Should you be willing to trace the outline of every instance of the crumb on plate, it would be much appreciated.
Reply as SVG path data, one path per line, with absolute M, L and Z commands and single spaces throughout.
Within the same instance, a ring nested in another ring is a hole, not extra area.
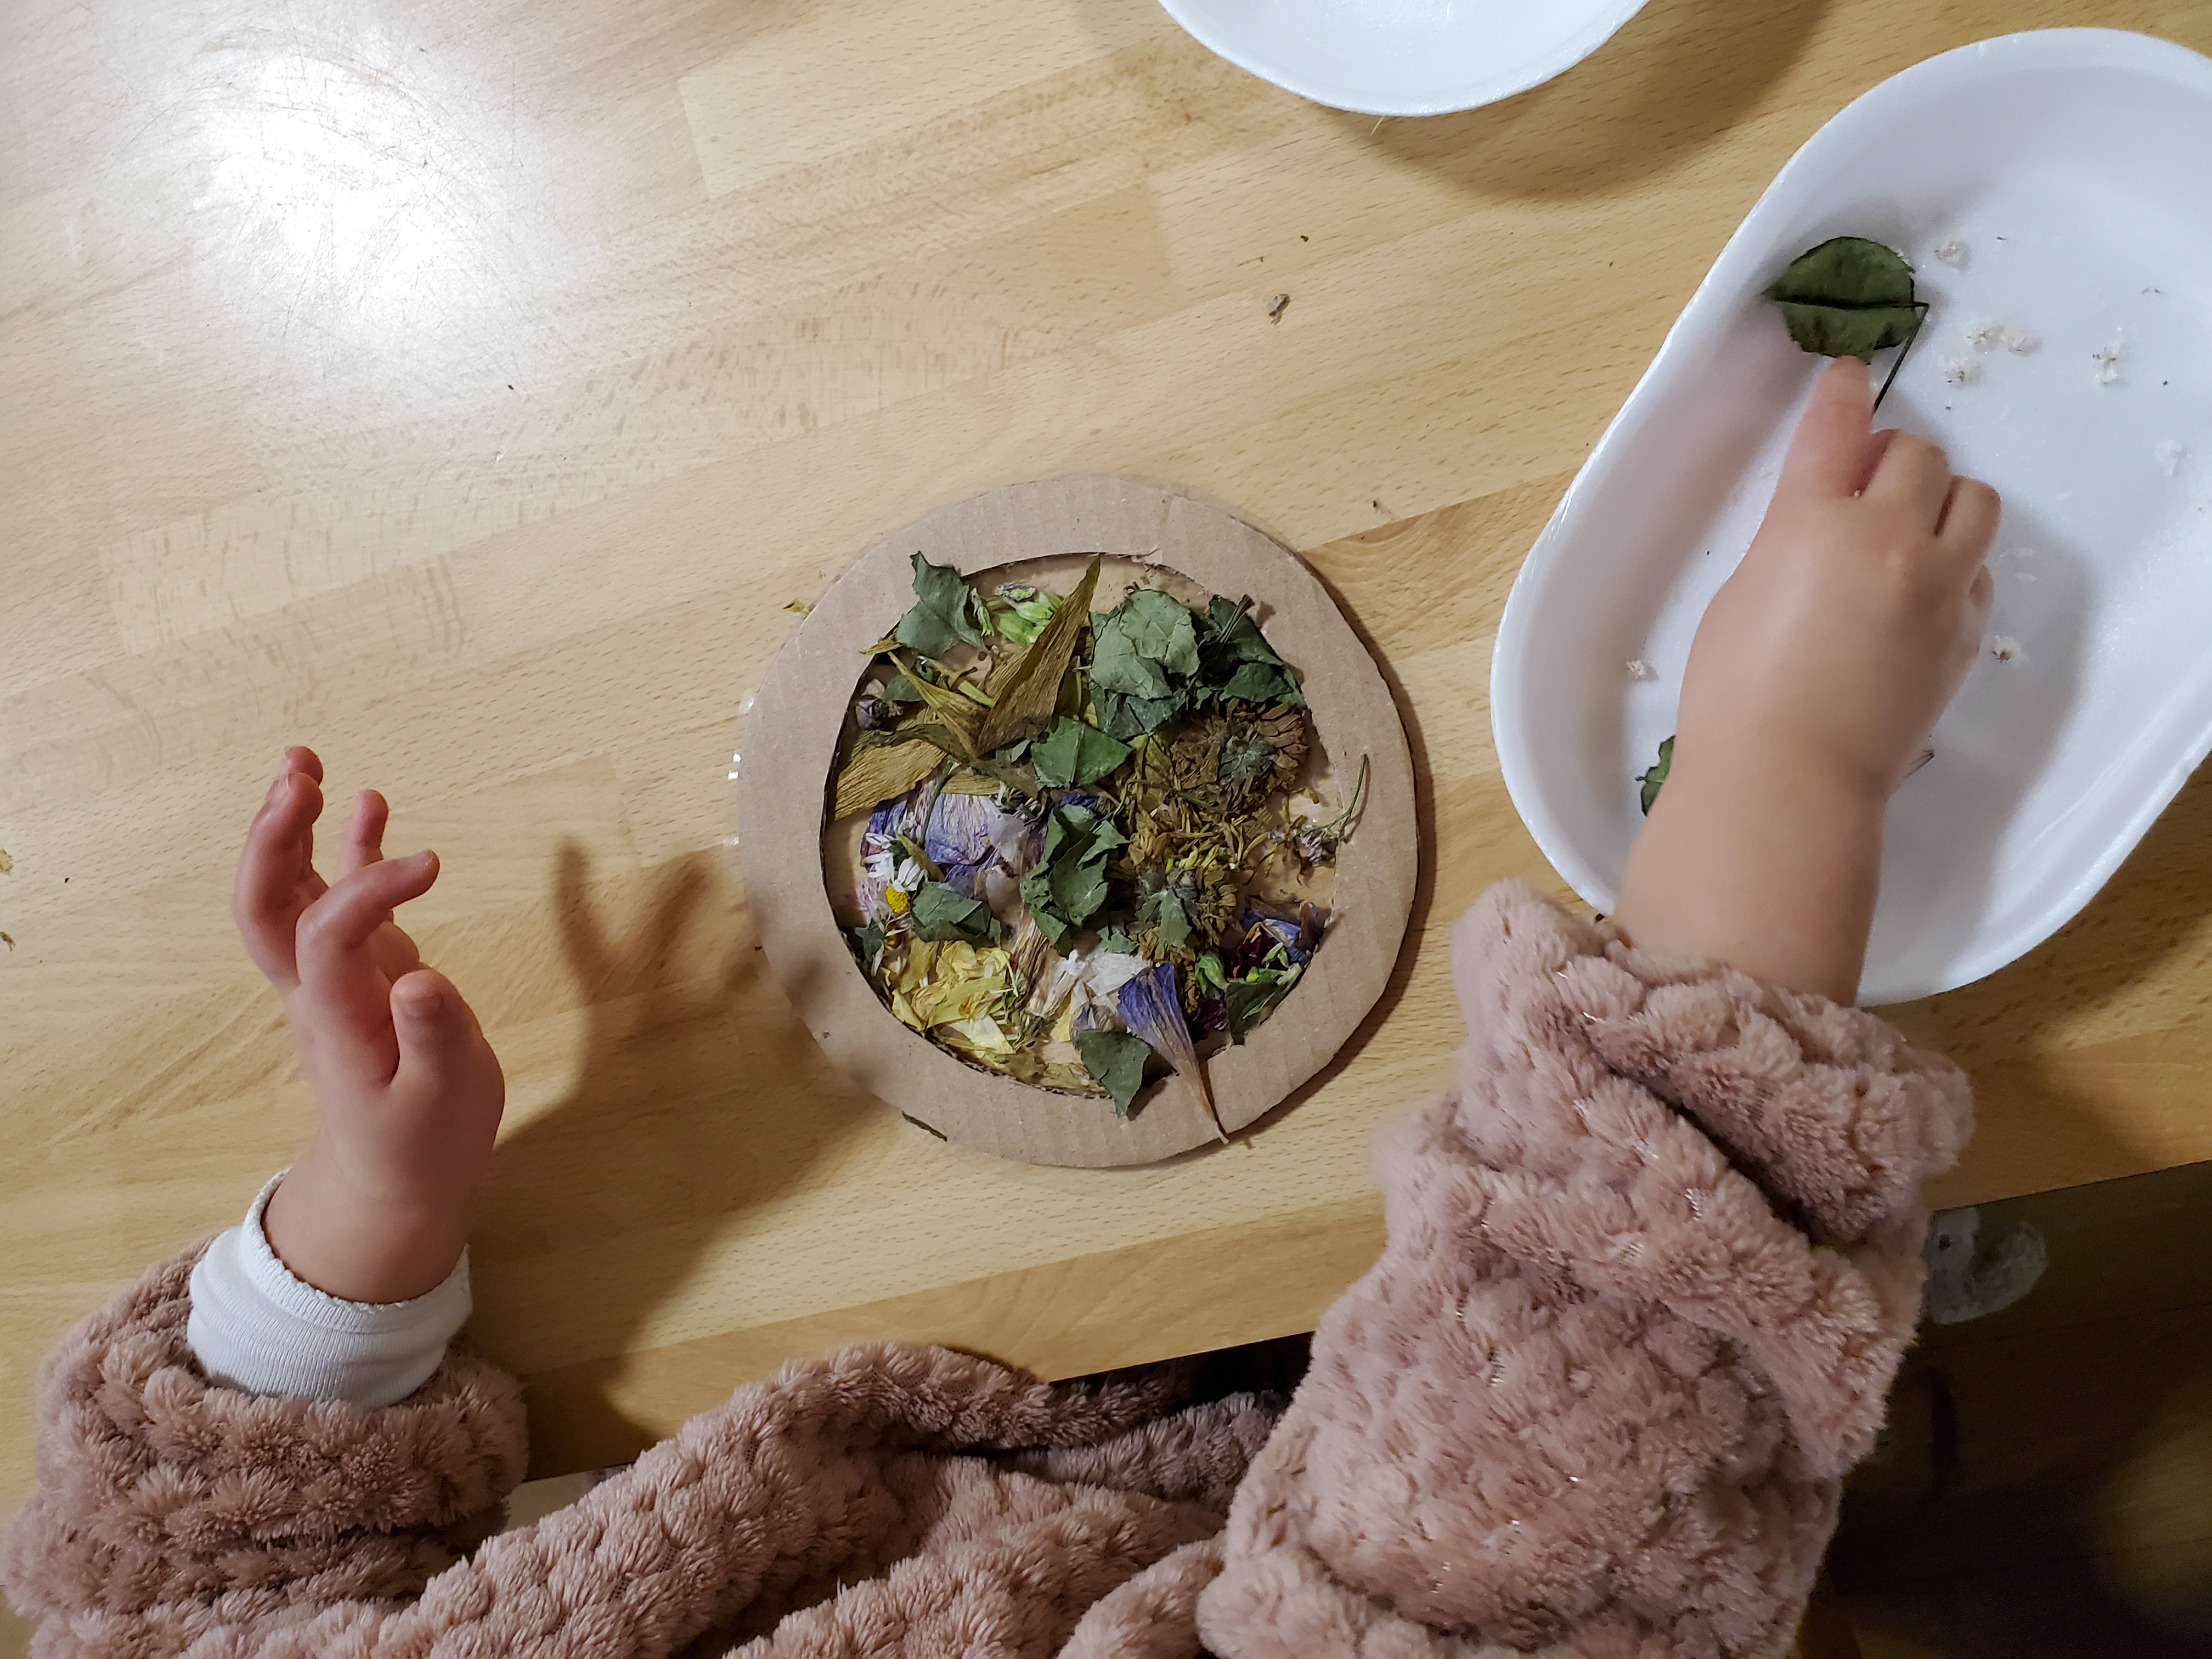
M 1637 682 L 1646 682 L 1656 679 L 1656 673 L 1646 662 L 1640 659 L 1629 659 L 1625 666 L 1629 679 Z
M 2100 385 L 2110 385 L 2115 383 L 2119 378 L 2118 367 L 2121 354 L 2117 345 L 2108 345 L 2092 354 L 2094 378 Z
M 1934 257 L 1938 260 L 1955 269 L 1963 269 L 1967 262 L 1969 251 L 1966 244 L 1960 238 L 1951 237 L 1938 242 L 1933 249 Z
M 2160 441 L 2154 447 L 2154 457 L 2166 476 L 2172 477 L 2176 474 L 2180 462 L 2186 453 L 2185 447 L 2178 441 L 2172 439 Z
M 2016 637 L 2007 635 L 1997 635 L 1991 641 L 1991 653 L 1998 661 L 2008 663 L 2024 660 L 2025 655 L 2021 643 Z
M 1980 366 L 1969 357 L 1960 356 L 1945 359 L 1942 367 L 1943 379 L 1947 384 L 1956 386 L 1972 384 L 1980 378 Z

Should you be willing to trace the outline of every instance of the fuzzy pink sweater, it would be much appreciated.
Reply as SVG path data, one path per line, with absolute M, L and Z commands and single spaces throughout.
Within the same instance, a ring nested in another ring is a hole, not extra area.
M 576 1504 L 532 1528 L 489 1537 L 525 1464 L 521 1399 L 510 1376 L 458 1349 L 413 1396 L 384 1408 L 241 1393 L 210 1383 L 185 1343 L 189 1257 L 161 1266 L 70 1338 L 46 1369 L 37 1492 L 9 1539 L 4 1576 L 45 1656 L 702 1656 L 1287 1659 L 1779 1655 L 1786 1650 L 1835 1517 L 1840 1475 L 1869 1448 L 1917 1306 L 1922 1178 L 1950 1161 L 1969 1129 L 1965 1079 L 1870 1016 L 1717 969 L 1647 959 L 1515 887 L 1501 887 L 1459 924 L 1455 966 L 1468 1033 L 1451 1092 L 1392 1133 L 1378 1156 L 1390 1231 L 1382 1260 L 1327 1313 L 1296 1397 L 1187 1403 L 1188 1368 L 1164 1366 L 1090 1386 L 1047 1385 L 984 1360 L 921 1346 L 855 1349 L 743 1389 Z

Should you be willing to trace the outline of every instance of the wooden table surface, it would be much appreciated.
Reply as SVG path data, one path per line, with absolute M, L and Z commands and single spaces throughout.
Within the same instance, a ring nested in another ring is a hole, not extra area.
M 1454 1037 L 1444 929 L 1485 883 L 1512 874 L 1557 889 L 1498 781 L 1485 704 L 1490 636 L 1525 548 L 1728 233 L 1789 153 L 1850 96 L 1926 54 L 2011 28 L 2099 21 L 2212 47 L 2204 0 L 1656 0 L 1592 61 L 1495 109 L 1382 124 L 1312 106 L 1210 58 L 1147 0 L 538 0 L 18 2 L 0 20 L 0 504 L 6 587 L 0 611 L 0 1508 L 28 1482 L 32 1367 L 52 1338 L 147 1262 L 233 1220 L 310 1121 L 278 1015 L 231 936 L 226 887 L 237 837 L 288 739 L 319 745 L 337 793 L 374 783 L 394 799 L 393 842 L 445 856 L 417 931 L 483 1013 L 512 1079 L 505 1143 L 475 1245 L 479 1333 L 530 1381 L 541 1473 L 615 1460 L 781 1359 L 871 1335 L 942 1339 L 1060 1375 L 1304 1328 L 1371 1256 L 1381 1227 L 1363 1147 L 1377 1121 L 1436 1085 Z M 1401 703 L 1424 783 L 1425 878 L 1398 980 L 1344 1060 L 1291 1109 L 1234 1147 L 1141 1172 L 1022 1168 L 947 1147 L 899 1121 L 831 1071 L 763 969 L 727 846 L 744 700 L 804 601 L 878 533 L 980 489 L 1065 470 L 1119 470 L 1192 488 L 1304 550 L 1375 647 Z M 1904 1015 L 1978 1071 L 1984 1127 L 1943 1200 L 2013 1194 L 2212 1157 L 2212 853 L 2200 780 L 2078 923 L 2014 969 Z

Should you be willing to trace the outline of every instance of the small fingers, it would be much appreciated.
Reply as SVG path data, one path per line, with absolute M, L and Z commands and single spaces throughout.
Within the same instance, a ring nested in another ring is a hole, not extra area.
M 1961 567 L 1978 565 L 1984 559 L 1995 537 L 2001 514 L 2001 498 L 1994 489 L 1978 480 L 1962 477 L 1952 481 L 1935 531 L 1938 544 L 1958 559 Z
M 1871 397 L 1867 366 L 1856 359 L 1836 359 L 1820 375 L 1786 455 L 1777 494 L 1838 497 L 1851 495 L 1864 483 L 1868 473 Z
M 1954 480 L 1942 449 L 1928 440 L 1901 432 L 1893 436 L 1862 492 L 1865 499 L 1890 505 L 1908 512 L 1932 530 L 1943 510 Z
M 396 860 L 380 860 L 345 876 L 311 906 L 298 924 L 300 971 L 303 980 L 312 980 L 319 971 L 366 945 L 380 927 L 391 921 L 392 909 L 428 890 L 437 877 L 438 862 L 434 853 L 426 850 Z
M 252 959 L 282 987 L 296 979 L 293 933 L 301 906 L 314 896 L 316 883 L 312 860 L 312 830 L 322 805 L 319 785 L 312 775 L 288 769 L 277 777 L 249 827 L 234 879 L 232 912 Z
M 362 790 L 356 798 L 343 833 L 339 854 L 339 878 L 382 860 L 381 842 L 388 822 L 389 808 L 386 799 L 375 790 Z

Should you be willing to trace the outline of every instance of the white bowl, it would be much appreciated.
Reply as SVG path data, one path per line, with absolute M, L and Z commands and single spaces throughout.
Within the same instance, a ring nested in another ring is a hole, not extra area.
M 1591 54 L 1641 9 L 1643 0 L 1161 0 L 1165 9 L 1190 34 L 1215 52 L 1264 79 L 1323 105 L 1373 115 L 1430 116 L 1496 102 L 1549 80 Z
M 1818 361 L 1797 350 L 1760 290 L 1792 256 L 1832 234 L 1864 234 L 1905 250 L 1933 307 L 1881 416 L 1941 441 L 1956 469 L 1996 484 L 2006 503 L 1992 558 L 1997 594 L 1990 638 L 2019 641 L 2016 660 L 1986 651 L 1933 735 L 1936 759 L 1901 786 L 1887 817 L 1881 890 L 1860 998 L 1875 1005 L 1927 995 L 1988 975 L 2047 938 L 2087 902 L 2212 746 L 2212 61 L 2172 43 L 2112 30 L 2056 30 L 2008 36 L 1941 55 L 1881 83 L 1834 117 L 1785 167 L 1728 243 L 1530 552 L 1505 609 L 1492 665 L 1492 715 L 1502 771 L 1515 804 L 1552 863 L 1593 906 L 1609 910 L 1640 818 L 1633 781 L 1672 728 L 1680 673 L 1698 619 L 1755 531 Z M 1966 331 L 1989 319 L 2041 337 L 2032 355 L 1973 349 Z M 2100 384 L 2092 355 L 2119 349 L 2118 380 Z M 1954 237 L 1966 248 L 1962 269 L 1929 256 Z M 1978 370 L 1973 384 L 1947 384 L 1948 363 Z M 1630 660 L 1646 662 L 1656 678 L 1632 682 Z

